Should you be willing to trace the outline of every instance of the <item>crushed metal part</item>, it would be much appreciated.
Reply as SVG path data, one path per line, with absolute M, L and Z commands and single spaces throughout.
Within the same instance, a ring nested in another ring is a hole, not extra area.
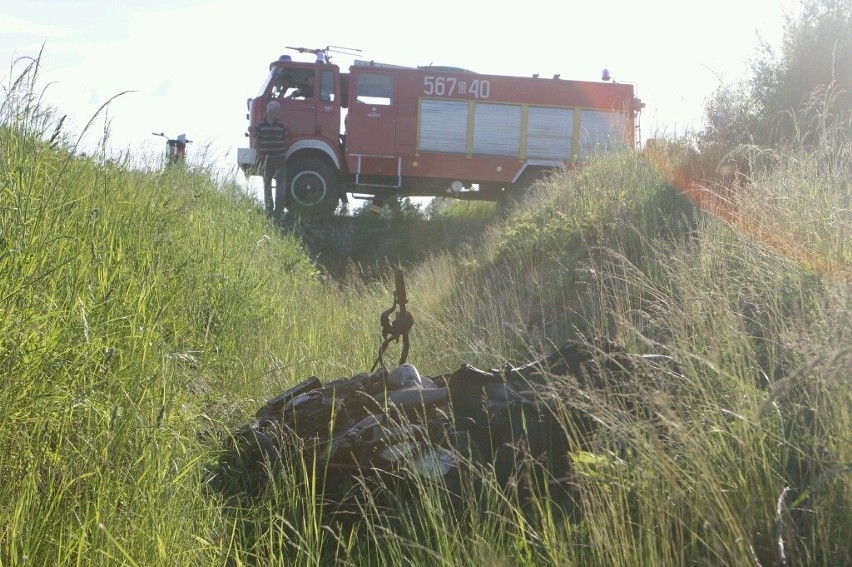
M 341 501 L 366 479 L 390 475 L 397 479 L 413 474 L 425 479 L 442 479 L 450 490 L 459 485 L 459 477 L 471 466 L 491 467 L 498 481 L 504 485 L 516 481 L 518 468 L 532 461 L 549 465 L 564 478 L 570 466 L 570 451 L 584 450 L 577 441 L 593 435 L 602 425 L 591 400 L 593 392 L 606 392 L 606 396 L 631 401 L 631 416 L 651 389 L 667 389 L 681 378 L 669 357 L 633 355 L 604 338 L 588 342 L 568 342 L 548 356 L 523 365 L 484 370 L 465 364 L 449 374 L 423 378 L 412 364 L 404 363 L 390 372 L 383 366 L 372 372 L 334 380 L 323 386 L 316 375 L 270 399 L 256 414 L 256 420 L 237 429 L 225 446 L 211 485 L 227 494 L 256 494 L 288 464 L 298 464 L 289 471 L 310 471 L 320 483 L 326 502 Z

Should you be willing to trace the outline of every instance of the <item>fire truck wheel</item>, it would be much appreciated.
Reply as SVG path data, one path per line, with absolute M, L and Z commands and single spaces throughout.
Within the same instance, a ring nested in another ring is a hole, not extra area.
M 316 216 L 332 214 L 338 205 L 339 199 L 337 176 L 335 170 L 329 165 L 323 161 L 315 159 L 309 159 L 298 162 L 289 168 L 288 175 L 288 206 L 292 211 Z

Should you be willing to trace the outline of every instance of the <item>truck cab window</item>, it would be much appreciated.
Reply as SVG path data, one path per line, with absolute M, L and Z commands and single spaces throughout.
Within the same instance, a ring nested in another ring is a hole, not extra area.
M 292 82 L 293 82 L 289 71 L 286 71 L 282 69 L 275 69 L 271 81 L 272 83 L 271 96 L 275 98 L 285 98 L 288 88 L 291 88 Z
M 336 99 L 335 86 L 335 81 L 334 72 L 326 70 L 321 72 L 320 100 L 327 102 L 332 102 Z
M 293 99 L 313 99 L 315 95 L 314 88 L 314 74 L 313 70 L 292 69 L 287 69 L 282 71 L 274 79 L 271 94 L 274 98 Z
M 386 74 L 363 73 L 358 75 L 356 95 L 357 102 L 366 104 L 387 106 L 393 104 L 393 77 Z
M 273 96 L 280 96 L 276 94 L 276 89 L 280 88 L 279 84 L 281 80 L 281 71 L 277 68 L 273 68 L 267 76 L 260 88 L 256 96 L 260 97 L 264 96 L 271 83 Z

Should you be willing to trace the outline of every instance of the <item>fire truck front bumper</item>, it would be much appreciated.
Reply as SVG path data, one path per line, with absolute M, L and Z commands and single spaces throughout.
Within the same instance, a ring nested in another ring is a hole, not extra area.
M 237 161 L 238 165 L 245 175 L 248 176 L 256 174 L 255 166 L 257 161 L 257 151 L 252 148 L 237 148 Z

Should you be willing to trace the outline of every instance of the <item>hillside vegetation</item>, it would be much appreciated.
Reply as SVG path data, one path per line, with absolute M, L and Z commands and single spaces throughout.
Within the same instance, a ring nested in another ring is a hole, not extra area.
M 569 339 L 605 336 L 637 352 L 668 354 L 678 362 L 681 379 L 644 392 L 642 402 L 667 432 L 662 437 L 647 419 L 628 414 L 602 396 L 584 400 L 603 431 L 594 451 L 572 454 L 573 506 L 553 507 L 546 488 L 523 500 L 516 490 L 503 491 L 486 466 L 465 498 L 468 506 L 451 515 L 442 485 L 422 482 L 418 504 L 389 515 L 368 498 L 358 518 L 347 526 L 328 519 L 308 473 L 281 474 L 263 497 L 227 499 L 204 488 L 223 439 L 266 399 L 313 374 L 328 381 L 370 369 L 380 341 L 378 315 L 391 304 L 388 281 L 324 280 L 294 238 L 279 233 L 232 183 L 211 179 L 200 166 L 149 173 L 123 162 L 81 157 L 60 136 L 55 114 L 38 106 L 29 66 L 0 107 L 0 424 L 0 565 L 177 565 L 843 565 L 852 563 L 852 388 L 852 296 L 849 275 L 852 271 L 852 143 L 847 130 L 832 129 L 822 144 L 755 155 L 746 188 L 687 185 L 688 143 L 675 140 L 643 153 L 628 151 L 594 160 L 581 170 L 561 172 L 541 184 L 527 203 L 458 252 L 434 255 L 406 271 L 414 321 L 410 360 L 425 376 L 450 371 L 465 362 L 485 368 L 530 359 Z

